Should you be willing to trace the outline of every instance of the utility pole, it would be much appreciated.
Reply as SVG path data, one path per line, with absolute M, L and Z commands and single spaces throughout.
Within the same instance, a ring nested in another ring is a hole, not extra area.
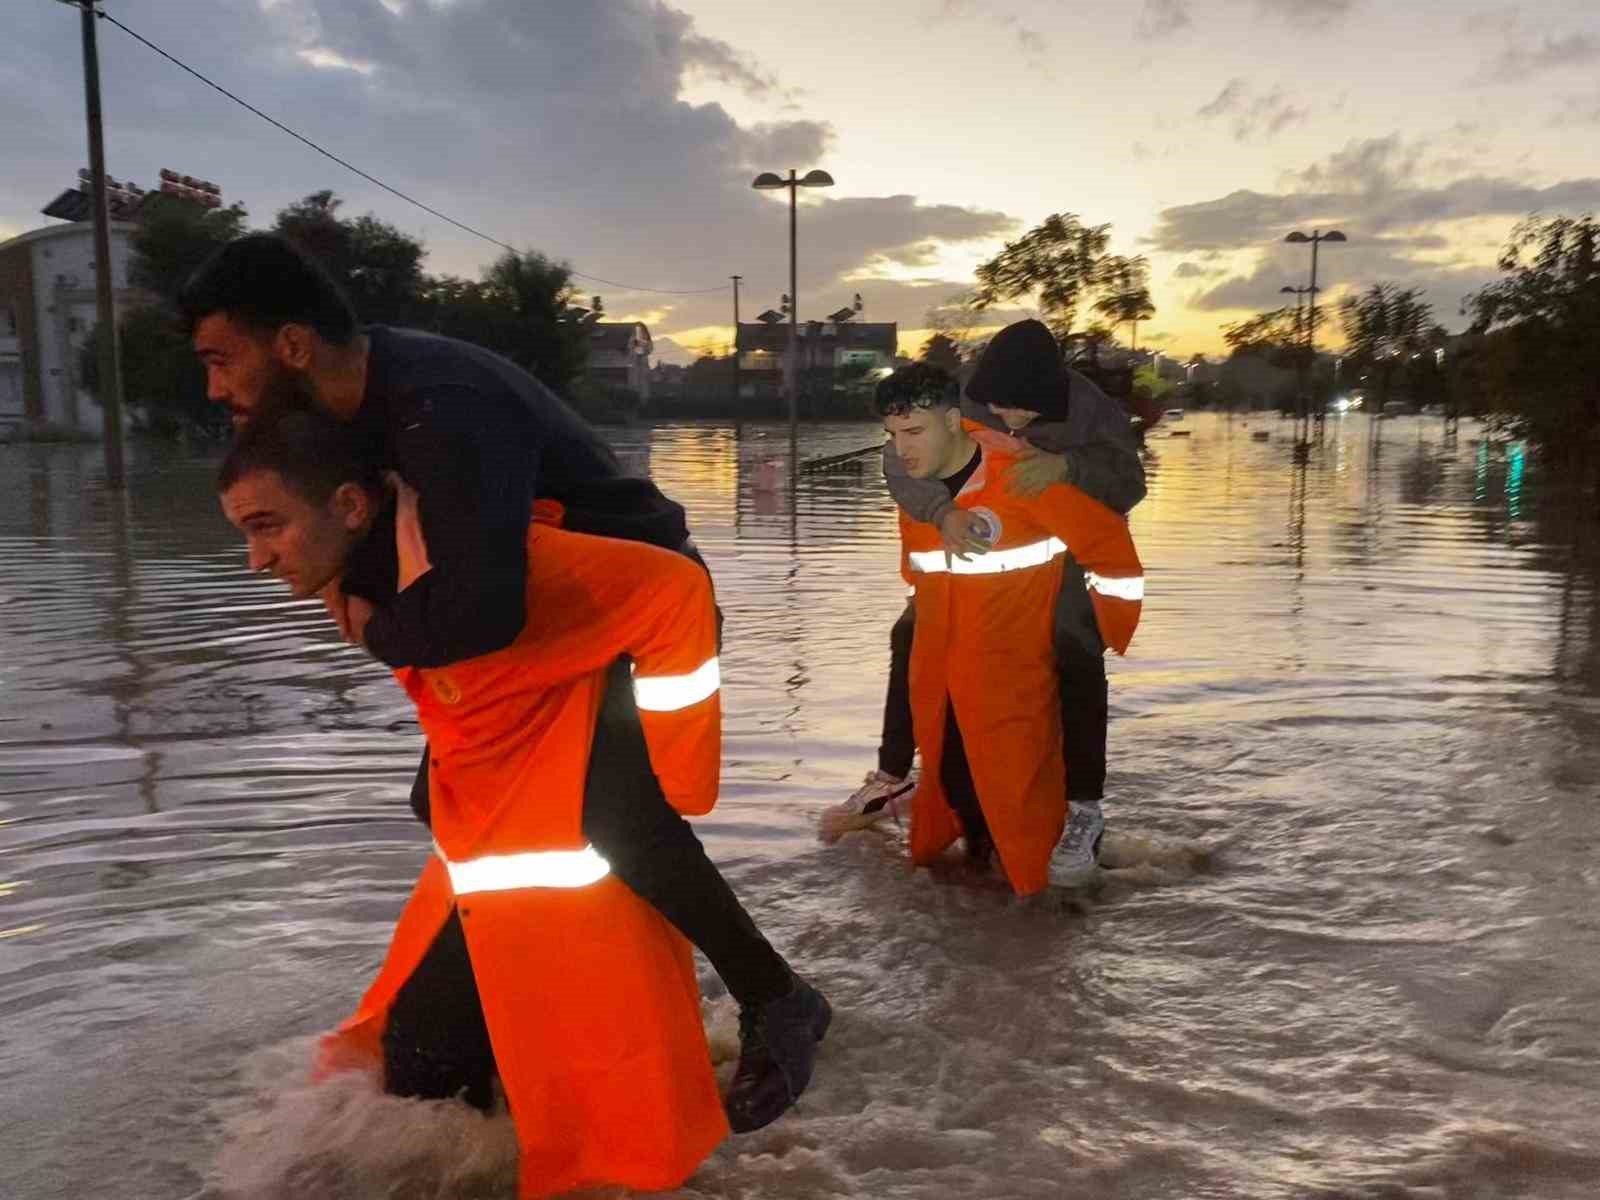
M 114 303 L 109 223 L 110 219 L 103 146 L 101 103 L 95 21 L 98 16 L 93 0 L 61 0 L 79 8 L 81 14 L 88 142 L 92 193 L 96 279 L 99 389 L 104 421 L 104 447 L 107 485 L 115 490 L 124 487 L 122 407 L 119 342 Z
M 733 398 L 734 418 L 737 425 L 739 421 L 740 409 L 740 363 L 738 337 L 740 320 L 739 303 L 739 287 L 743 276 L 737 274 L 730 276 L 733 284 L 733 304 L 734 326 L 733 353 Z

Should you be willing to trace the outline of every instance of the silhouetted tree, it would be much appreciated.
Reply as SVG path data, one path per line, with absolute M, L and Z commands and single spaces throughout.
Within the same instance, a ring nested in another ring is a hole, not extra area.
M 1345 365 L 1377 378 L 1378 401 L 1374 411 L 1381 412 L 1389 401 L 1396 378 L 1411 379 L 1416 373 L 1415 361 L 1426 355 L 1431 359 L 1437 343 L 1431 305 L 1423 299 L 1419 288 L 1401 288 L 1391 283 L 1378 282 L 1356 296 L 1346 298 L 1339 307 L 1346 340 Z
M 172 307 L 184 283 L 207 258 L 223 245 L 246 232 L 247 213 L 243 206 L 236 203 L 226 208 L 207 209 L 194 201 L 160 193 L 147 199 L 141 211 L 138 227 L 131 239 L 130 284 Z
M 1474 365 L 1484 404 L 1535 442 L 1542 452 L 1564 458 L 1595 455 L 1600 428 L 1600 221 L 1589 213 L 1579 217 L 1528 218 L 1515 228 L 1497 264 L 1506 276 L 1467 298 L 1477 342 Z
M 448 276 L 426 279 L 420 295 L 420 324 L 432 331 L 484 346 L 520 365 L 558 393 L 569 395 L 587 357 L 586 324 L 578 317 L 589 310 L 576 306 L 570 268 L 535 252 L 505 252 L 476 282 Z
M 420 242 L 370 214 L 348 221 L 337 214 L 343 202 L 330 190 L 321 190 L 287 206 L 276 215 L 275 230 L 321 262 L 346 293 L 363 323 L 414 324 L 425 279 L 420 265 L 426 253 Z
M 1061 342 L 1072 333 L 1080 306 L 1104 281 L 1104 264 L 1109 238 L 1109 225 L 1085 226 L 1075 213 L 1056 213 L 977 267 L 973 306 L 979 311 L 1025 296 L 1035 297 L 1043 319 Z
M 1256 356 L 1264 358 L 1273 366 L 1287 368 L 1295 367 L 1300 360 L 1303 341 L 1303 323 L 1294 309 L 1278 308 L 1245 320 L 1223 326 L 1223 337 L 1234 357 Z
M 1130 348 L 1137 351 L 1137 323 L 1153 316 L 1156 310 L 1149 292 L 1149 269 L 1147 260 L 1142 256 L 1129 257 L 1110 256 L 1102 262 L 1099 272 L 1099 287 L 1103 293 L 1094 305 L 1095 311 L 1115 324 L 1130 324 Z

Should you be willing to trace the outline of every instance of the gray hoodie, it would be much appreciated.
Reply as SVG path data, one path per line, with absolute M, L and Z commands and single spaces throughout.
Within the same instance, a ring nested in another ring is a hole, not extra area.
M 1069 482 L 1108 507 L 1126 514 L 1146 495 L 1143 465 L 1129 421 L 1121 406 L 1081 373 L 1066 369 L 1069 387 L 1068 413 L 1065 422 L 1034 421 L 1016 434 L 1040 450 L 1065 455 Z M 892 497 L 914 520 L 937 525 L 954 505 L 947 489 L 939 479 L 915 479 L 907 475 L 891 441 L 883 451 L 883 468 Z M 995 414 L 963 397 L 962 416 L 1003 432 L 1011 432 Z

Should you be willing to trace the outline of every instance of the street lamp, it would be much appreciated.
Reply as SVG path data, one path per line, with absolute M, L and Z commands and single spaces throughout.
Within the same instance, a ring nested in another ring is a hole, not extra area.
M 1303 301 L 1305 297 L 1312 294 L 1313 289 L 1285 285 L 1279 289 L 1281 294 L 1296 294 L 1295 334 L 1297 339 L 1303 339 L 1305 329 L 1303 307 Z M 1306 399 L 1307 383 L 1306 372 L 1307 364 L 1302 357 L 1297 373 L 1297 384 L 1300 394 L 1299 404 L 1310 407 Z
M 1324 233 L 1315 230 L 1309 236 L 1299 231 L 1292 232 L 1284 239 L 1286 243 L 1297 244 L 1311 243 L 1312 250 L 1310 282 L 1307 290 L 1309 297 L 1308 345 L 1314 354 L 1315 340 L 1315 312 L 1316 306 L 1318 250 L 1321 243 L 1344 243 L 1348 241 L 1346 235 L 1337 230 Z
M 1280 288 L 1280 294 L 1296 294 L 1296 336 L 1303 336 L 1303 302 L 1305 297 L 1311 294 L 1312 289 L 1308 287 L 1295 287 L 1286 285 Z
M 1321 243 L 1344 243 L 1349 240 L 1341 231 L 1333 230 L 1325 233 L 1314 229 L 1310 236 L 1300 231 L 1292 232 L 1284 238 L 1286 243 L 1295 244 L 1309 243 L 1312 247 L 1311 268 L 1309 285 L 1306 290 L 1309 296 L 1309 314 L 1306 331 L 1308 371 L 1314 370 L 1317 279 L 1318 249 Z
M 774 190 L 786 188 L 790 191 L 790 269 L 788 349 L 785 366 L 785 379 L 792 449 L 797 441 L 797 291 L 796 268 L 797 224 L 797 188 L 802 187 L 833 187 L 835 180 L 825 171 L 816 168 L 799 178 L 791 168 L 786 179 L 772 172 L 763 172 L 753 180 L 752 187 L 758 190 Z

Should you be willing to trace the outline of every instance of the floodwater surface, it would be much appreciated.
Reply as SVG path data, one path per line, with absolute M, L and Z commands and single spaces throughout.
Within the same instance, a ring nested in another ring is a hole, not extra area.
M 820 1198 L 1573 1198 L 1600 1195 L 1600 523 L 1516 447 L 1418 419 L 1332 422 L 1303 467 L 1278 420 L 1194 416 L 1149 441 L 1150 494 L 1131 519 L 1148 574 L 1143 624 L 1128 657 L 1113 663 L 1107 818 L 1122 856 L 1101 887 L 1028 906 L 908 867 L 894 827 L 819 846 L 815 822 L 874 766 L 890 627 L 903 602 L 893 509 L 874 459 L 788 484 L 782 429 L 669 424 L 609 433 L 625 461 L 686 504 L 726 612 L 724 798 L 697 827 L 770 938 L 833 998 L 837 1015 L 803 1104 L 771 1128 L 727 1142 L 676 1196 Z M 420 743 L 407 701 L 383 669 L 338 640 L 320 609 L 251 574 L 210 493 L 214 458 L 135 445 L 126 496 L 105 491 L 94 447 L 0 447 L 0 1194 L 20 1200 L 511 1197 L 509 1124 L 448 1105 L 386 1100 L 358 1076 L 311 1088 L 304 1077 L 309 1039 L 341 1019 L 367 984 L 429 845 L 404 803 Z M 871 425 L 804 429 L 803 458 L 877 442 Z M 735 1041 L 730 1004 L 704 970 L 712 1044 L 726 1074 Z

